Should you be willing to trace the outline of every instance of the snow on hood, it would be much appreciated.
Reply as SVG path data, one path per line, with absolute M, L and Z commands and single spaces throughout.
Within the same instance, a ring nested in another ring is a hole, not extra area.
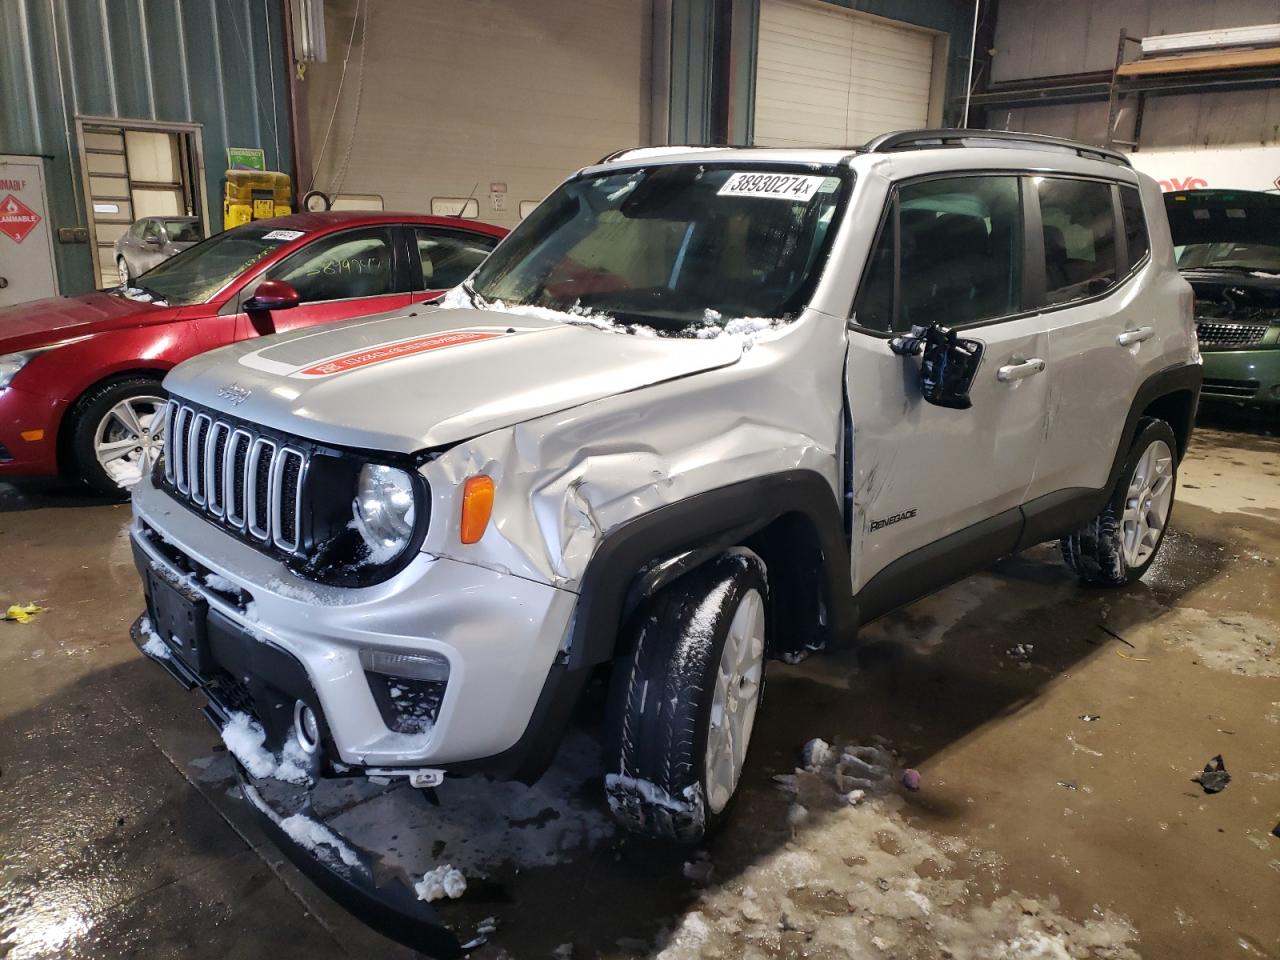
M 489 310 L 430 305 L 249 341 L 198 356 L 178 366 L 166 379 L 165 387 L 178 396 L 252 422 L 334 445 L 407 453 L 446 444 L 613 395 L 736 363 L 744 353 L 746 338 L 740 335 L 685 339 L 613 334 L 599 317 L 522 308 L 503 310 L 495 304 Z

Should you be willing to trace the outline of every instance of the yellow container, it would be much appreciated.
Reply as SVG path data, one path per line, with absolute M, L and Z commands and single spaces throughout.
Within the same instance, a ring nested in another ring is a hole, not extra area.
M 225 174 L 224 197 L 224 230 L 252 220 L 265 219 L 292 213 L 292 184 L 288 175 L 277 171 L 227 170 Z

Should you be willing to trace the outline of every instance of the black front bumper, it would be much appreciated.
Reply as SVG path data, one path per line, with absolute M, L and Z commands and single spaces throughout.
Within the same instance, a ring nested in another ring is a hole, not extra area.
M 233 762 L 242 793 L 265 833 L 306 876 L 335 901 L 381 934 L 438 959 L 461 957 L 484 941 L 481 937 L 464 945 L 430 905 L 418 899 L 413 889 L 397 876 L 379 882 L 374 868 L 375 858 L 347 838 L 337 837 L 355 856 L 356 864 L 347 863 L 324 843 L 309 848 L 295 841 L 280 824 L 295 813 L 315 819 L 307 799 L 290 812 L 278 811 L 268 804 L 239 762 Z M 302 666 L 290 654 L 252 638 L 216 611 L 209 611 L 208 631 L 211 666 L 208 675 L 196 672 L 177 657 L 159 658 L 143 654 L 166 669 L 186 690 L 198 689 L 208 701 L 203 713 L 219 732 L 232 712 L 245 711 L 255 716 L 268 730 L 269 746 L 273 740 L 267 717 L 280 712 L 287 697 L 309 699 L 314 696 Z M 143 614 L 132 625 L 129 636 L 141 651 L 146 641 L 142 629 Z M 256 667 L 266 670 L 265 675 L 242 672 Z

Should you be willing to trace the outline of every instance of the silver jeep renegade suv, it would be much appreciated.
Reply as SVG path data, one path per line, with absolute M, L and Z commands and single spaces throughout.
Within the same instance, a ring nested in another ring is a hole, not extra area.
M 958 130 L 889 134 L 857 149 L 641 149 L 617 154 L 570 177 L 464 283 L 436 303 L 227 347 L 188 361 L 169 374 L 167 456 L 134 493 L 133 541 L 148 600 L 134 639 L 185 684 L 203 689 L 213 721 L 258 735 L 266 751 L 302 759 L 309 776 L 406 776 L 419 787 L 471 772 L 532 781 L 546 768 L 588 677 L 607 666 L 611 684 L 605 755 L 607 804 L 626 826 L 654 836 L 693 841 L 726 814 L 740 779 L 770 658 L 795 659 L 854 637 L 860 625 L 1025 547 L 1060 538 L 1064 559 L 1086 584 L 1120 587 L 1142 576 L 1158 552 L 1169 521 L 1179 460 L 1186 449 L 1201 381 L 1189 285 L 1178 276 L 1158 185 L 1111 151 L 1046 138 Z

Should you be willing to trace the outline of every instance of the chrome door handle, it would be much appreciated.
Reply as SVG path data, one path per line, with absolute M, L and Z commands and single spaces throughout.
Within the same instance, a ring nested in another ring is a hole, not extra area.
M 997 373 L 997 379 L 1002 382 L 1009 382 L 1023 379 L 1034 375 L 1043 372 L 1046 367 L 1046 361 L 1037 357 L 1022 362 L 999 367 Z
M 1136 329 L 1125 331 L 1118 335 L 1116 339 L 1117 344 L 1123 346 L 1129 346 L 1146 340 L 1153 336 L 1154 332 L 1154 328 L 1150 326 L 1144 326 Z

